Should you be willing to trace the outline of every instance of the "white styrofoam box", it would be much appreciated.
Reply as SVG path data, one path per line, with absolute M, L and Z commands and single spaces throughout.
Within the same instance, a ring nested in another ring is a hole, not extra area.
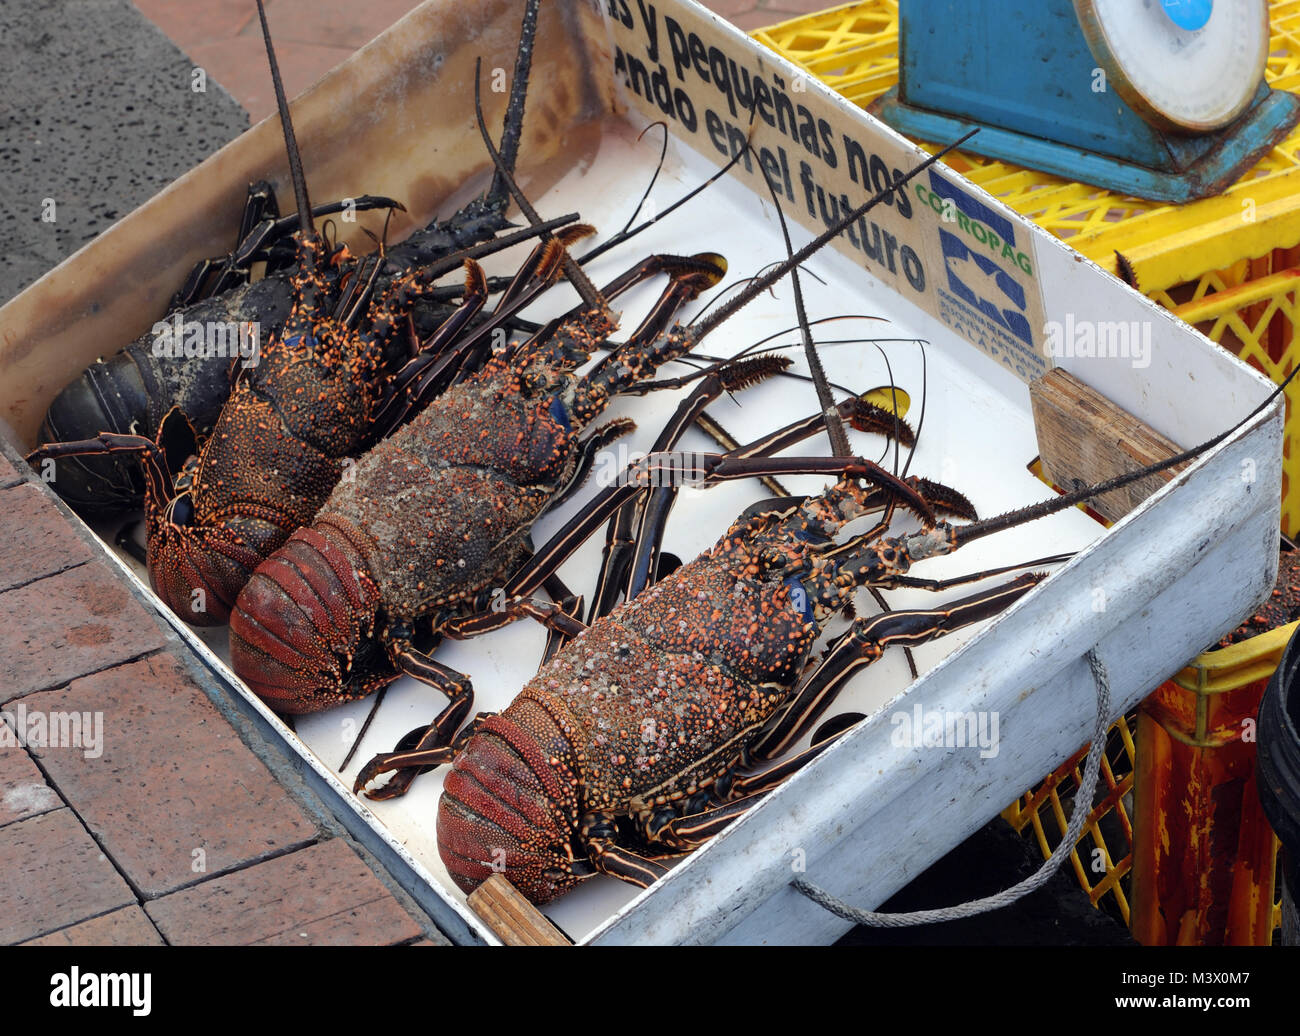
M 1095 723 L 1094 690 L 1084 655 L 1094 644 L 1109 670 L 1117 714 L 1251 610 L 1273 581 L 1279 513 L 1282 411 L 1274 404 L 1107 533 L 1076 509 L 981 541 L 914 571 L 936 579 L 1073 550 L 1080 554 L 1001 617 L 916 651 L 922 677 L 913 684 L 903 658 L 887 657 L 852 680 L 835 710 L 863 712 L 870 718 L 653 888 L 643 891 L 601 876 L 545 909 L 568 933 L 583 942 L 814 942 L 832 939 L 847 926 L 789 887 L 797 874 L 865 908 L 877 905 L 1086 741 Z M 911 396 L 914 424 L 924 399 L 926 417 L 910 472 L 955 485 L 987 516 L 1045 498 L 1047 489 L 1026 470 L 1036 451 L 1026 380 L 1057 363 L 1184 446 L 1221 432 L 1268 397 L 1268 383 L 1224 352 L 950 171 L 935 167 L 856 226 L 854 236 L 813 259 L 801 281 L 813 319 L 855 313 L 860 318 L 818 326 L 818 337 L 880 339 L 822 348 L 831 380 L 859 391 L 895 381 Z M 736 97 L 747 90 L 758 108 L 750 139 L 772 174 L 799 247 L 842 195 L 854 206 L 925 154 L 697 5 L 677 0 L 651 5 L 570 1 L 543 5 L 543 38 L 524 151 L 525 188 L 545 216 L 576 210 L 608 235 L 627 221 L 658 157 L 658 135 L 638 136 L 652 118 L 668 123 L 669 157 L 649 201 L 657 212 L 709 175 L 752 128 Z M 471 117 L 473 56 L 508 68 L 518 5 L 427 3 L 310 90 L 293 108 L 316 195 L 383 193 L 414 201 L 412 217 L 426 220 L 451 167 L 468 177 L 484 165 Z M 128 275 L 121 249 L 144 235 L 176 241 L 175 270 L 219 241 L 228 181 L 275 175 L 282 163 L 275 119 L 257 126 L 24 293 L 0 314 L 21 330 L 17 345 L 0 345 L 0 365 L 28 378 L 23 342 L 41 335 L 64 344 L 70 379 L 91 343 L 100 310 L 128 291 L 141 307 L 169 292 L 165 273 Z M 292 734 L 226 670 L 224 635 L 180 629 L 301 757 L 353 831 L 387 857 L 444 929 L 458 939 L 494 941 L 444 875 L 432 825 L 443 774 L 423 775 L 403 799 L 373 805 L 348 790 L 359 765 L 442 708 L 442 697 L 409 679 L 394 685 L 348 772 L 336 770 L 370 703 L 299 719 Z M 726 179 L 591 269 L 599 283 L 650 251 L 719 251 L 730 259 L 726 288 L 784 256 L 780 230 L 757 164 Z M 438 659 L 473 676 L 479 709 L 501 709 L 536 668 L 545 633 L 521 622 L 479 639 L 440 646 Z M 665 546 L 685 559 L 707 548 L 762 487 L 742 483 L 682 493 Z M 777 379 L 709 409 L 742 442 L 818 409 L 807 383 Z M 904 746 L 898 732 L 919 705 L 924 713 L 976 713 L 997 722 L 997 743 L 984 749 Z M 705 342 L 705 351 L 727 356 L 794 324 L 789 286 L 778 285 Z M 639 426 L 625 448 L 646 450 L 681 394 L 618 400 L 607 416 L 634 416 Z M 574 590 L 591 595 L 603 540 L 595 536 L 559 572 Z M 594 484 L 534 526 L 539 544 L 599 490 Z M 631 328 L 657 292 L 652 284 L 619 302 Z M 441 137 L 430 148 L 417 118 L 435 96 Z M 891 607 L 932 607 L 935 595 L 916 590 L 889 593 Z M 14 423 L 33 430 L 47 398 L 35 390 Z M 349 156 L 334 154 L 340 119 L 362 137 Z M 883 441 L 852 433 L 854 448 L 892 464 Z M 528 313 L 539 318 L 574 304 L 563 288 Z M 39 305 L 58 293 L 72 298 L 58 327 Z M 814 493 L 826 480 L 795 478 L 791 488 Z M 198 213 L 177 204 L 176 192 L 205 200 Z M 684 448 L 712 449 L 702 433 L 691 431 Z M 790 453 L 828 452 L 818 438 Z M 518 251 L 491 263 L 492 272 L 508 270 Z

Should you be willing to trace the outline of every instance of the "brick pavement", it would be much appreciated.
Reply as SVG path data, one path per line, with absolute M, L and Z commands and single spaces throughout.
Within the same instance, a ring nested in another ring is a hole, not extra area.
M 381 867 L 344 837 L 323 806 L 272 770 L 276 749 L 236 731 L 212 700 L 214 685 L 184 644 L 105 561 L 63 507 L 9 448 L 0 441 L 0 609 L 9 620 L 0 626 L 0 866 L 7 909 L 0 913 L 0 944 L 111 945 L 270 943 L 319 944 L 394 944 L 444 940 L 415 904 L 394 888 Z
M 0 914 L 0 943 L 56 945 L 261 944 L 432 944 L 446 941 L 373 859 L 349 842 L 319 802 L 271 768 L 279 749 L 233 727 L 214 702 L 219 694 L 187 647 L 105 561 L 65 509 L 0 439 L 0 613 L 10 620 L 0 626 L 0 866 L 8 908 Z M 137 0 L 137 7 L 258 120 L 274 109 L 250 0 Z M 337 0 L 267 0 L 287 89 L 294 96 L 416 5 L 412 0 L 372 0 L 361 6 Z M 717 0 L 709 5 L 748 31 L 821 7 L 820 0 Z

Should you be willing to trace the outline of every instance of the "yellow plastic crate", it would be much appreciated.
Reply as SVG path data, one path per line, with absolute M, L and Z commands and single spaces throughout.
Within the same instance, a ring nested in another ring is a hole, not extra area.
M 1132 262 L 1142 290 L 1278 382 L 1291 372 L 1297 359 L 1291 348 L 1297 317 L 1296 290 L 1300 277 L 1300 135 L 1300 128 L 1223 195 L 1181 206 L 1138 199 L 985 158 L 962 154 L 948 159 L 948 164 L 1097 263 L 1113 271 L 1117 249 Z M 863 108 L 898 82 L 898 0 L 867 0 L 785 22 L 753 33 L 755 38 L 805 69 Z M 1300 92 L 1300 0 L 1272 0 L 1273 47 L 1265 72 L 1272 87 Z M 1300 484 L 1300 423 L 1289 408 L 1285 448 L 1282 527 L 1291 536 L 1300 530 L 1300 505 L 1293 501 L 1288 487 Z
M 1133 733 L 1137 713 L 1130 713 L 1118 720 L 1109 731 L 1107 749 L 1102 757 L 1100 779 L 1093 808 L 1069 859 L 1077 879 L 1095 907 L 1106 907 L 1128 925 L 1131 914 L 1127 879 L 1132 867 L 1133 828 L 1132 805 L 1135 751 Z M 1044 858 L 1050 856 L 1065 835 L 1081 779 L 1084 761 L 1089 745 L 1085 745 L 1034 789 L 1003 811 L 1002 816 L 1021 835 L 1030 829 Z
M 1075 875 L 1094 906 L 1106 908 L 1129 924 L 1131 911 L 1129 877 L 1133 864 L 1133 828 L 1145 819 L 1133 813 L 1137 710 L 1119 719 L 1109 730 L 1107 749 L 1102 759 L 1100 780 L 1091 813 L 1070 858 Z M 1257 681 L 1268 679 L 1300 622 L 1295 622 L 1234 645 L 1202 654 L 1172 678 L 1171 683 L 1197 698 L 1232 691 Z M 1045 859 L 1055 849 L 1066 832 L 1088 745 L 1084 745 L 1037 786 L 1004 810 L 1002 816 L 1020 834 L 1031 832 Z M 1272 888 L 1274 931 L 1281 925 L 1280 887 Z

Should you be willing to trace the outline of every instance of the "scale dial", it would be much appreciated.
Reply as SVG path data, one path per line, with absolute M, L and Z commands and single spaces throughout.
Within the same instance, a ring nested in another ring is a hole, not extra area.
M 1184 133 L 1206 133 L 1229 124 L 1247 109 L 1262 79 L 1269 47 L 1268 0 L 1074 0 L 1075 10 L 1091 51 L 1106 72 L 1108 88 L 1114 88 L 1135 112 L 1158 129 Z

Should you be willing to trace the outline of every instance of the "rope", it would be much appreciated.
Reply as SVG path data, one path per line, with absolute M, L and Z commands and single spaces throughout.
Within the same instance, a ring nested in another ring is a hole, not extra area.
M 1105 747 L 1111 704 L 1110 686 L 1107 672 L 1094 647 L 1086 654 L 1097 690 L 1097 725 L 1086 760 L 1081 785 L 1067 829 L 1061 841 L 1051 855 L 1035 873 L 1010 888 L 990 896 L 949 907 L 903 913 L 884 913 L 861 910 L 848 905 L 819 887 L 797 878 L 792 884 L 801 893 L 833 914 L 857 924 L 881 928 L 899 928 L 962 919 L 1002 908 L 1045 885 L 1073 851 L 1091 811 L 1100 771 L 1100 762 Z

